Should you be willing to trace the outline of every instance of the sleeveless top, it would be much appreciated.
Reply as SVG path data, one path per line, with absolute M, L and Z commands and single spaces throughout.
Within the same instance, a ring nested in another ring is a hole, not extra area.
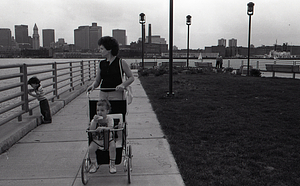
M 121 75 L 119 62 L 120 58 L 116 57 L 114 61 L 109 65 L 109 61 L 105 60 L 100 61 L 100 68 L 101 84 L 100 88 L 115 88 L 122 83 L 122 75 Z M 106 92 L 113 91 L 115 90 L 102 90 Z

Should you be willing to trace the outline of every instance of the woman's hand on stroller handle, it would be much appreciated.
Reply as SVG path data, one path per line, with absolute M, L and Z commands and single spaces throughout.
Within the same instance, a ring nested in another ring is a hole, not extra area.
M 123 91 L 127 88 L 122 84 L 121 84 L 116 87 L 116 91 Z
M 93 84 L 87 88 L 86 94 L 89 95 L 90 93 L 91 92 L 95 89 Z

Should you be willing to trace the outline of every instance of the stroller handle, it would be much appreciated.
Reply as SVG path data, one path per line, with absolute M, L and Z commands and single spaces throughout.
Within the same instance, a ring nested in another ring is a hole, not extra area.
M 121 131 L 125 128 L 122 128 L 118 129 L 106 129 L 109 130 L 111 132 Z M 97 132 L 98 131 L 94 130 L 87 129 L 86 132 L 89 133 Z
M 103 91 L 101 90 L 106 91 L 104 90 L 109 91 L 115 91 L 118 89 L 114 88 L 95 88 L 94 90 L 98 90 Z M 93 91 L 93 90 L 90 90 L 85 93 L 88 95 Z

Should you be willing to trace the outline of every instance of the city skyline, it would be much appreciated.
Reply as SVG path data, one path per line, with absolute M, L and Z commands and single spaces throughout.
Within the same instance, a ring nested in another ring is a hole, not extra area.
M 141 26 L 139 23 L 139 15 L 142 11 L 146 16 L 146 24 L 152 24 L 152 35 L 159 35 L 169 43 L 169 1 L 161 1 L 155 0 L 148 2 L 136 0 L 130 0 L 125 2 L 114 0 L 102 0 L 101 2 L 93 0 L 81 1 L 72 1 L 68 0 L 62 1 L 37 1 L 31 0 L 25 1 L 17 0 L 13 1 L 3 0 L 0 7 L 1 16 L 0 23 L 1 28 L 10 28 L 13 36 L 15 32 L 14 25 L 28 24 L 29 37 L 33 35 L 33 29 L 35 22 L 39 29 L 39 35 L 42 36 L 41 29 L 55 29 L 55 38 L 64 38 L 66 43 L 74 44 L 74 30 L 80 25 L 89 25 L 94 21 L 103 28 L 103 36 L 108 35 L 112 36 L 112 30 L 117 29 L 122 29 L 126 30 L 127 38 L 127 44 L 133 41 L 137 41 L 141 36 Z M 219 0 L 203 1 L 195 0 L 178 0 L 174 2 L 174 39 L 173 44 L 182 49 L 186 48 L 186 44 L 187 36 L 186 15 L 192 15 L 190 30 L 190 48 L 196 49 L 208 46 L 217 45 L 218 39 L 222 38 L 229 39 L 234 38 L 238 40 L 238 46 L 247 46 L 248 30 L 248 23 L 247 6 L 248 0 L 231 0 L 225 1 Z M 298 34 L 300 30 L 300 26 L 297 22 L 297 18 L 300 14 L 297 7 L 300 3 L 292 0 L 287 0 L 283 3 L 278 0 L 255 0 L 254 13 L 252 17 L 251 44 L 256 46 L 267 45 L 281 44 L 286 42 L 290 45 L 300 45 L 300 37 Z
M 91 37 L 88 41 L 84 41 L 85 38 L 83 37 L 79 40 L 84 43 L 87 42 L 88 47 L 86 49 L 98 48 L 97 42 L 91 44 L 92 40 L 98 40 L 95 38 L 101 37 L 102 33 L 102 27 L 97 25 L 98 24 L 93 22 L 91 26 L 86 25 L 82 26 L 78 26 L 78 28 L 74 30 L 74 37 L 75 43 L 66 43 L 64 38 L 57 38 L 57 40 L 53 39 L 55 38 L 54 34 L 56 29 L 42 29 L 42 34 L 41 41 L 43 41 L 43 44 L 41 44 L 37 27 L 35 23 L 33 30 L 33 35 L 31 36 L 27 33 L 29 33 L 28 25 L 15 25 L 15 30 L 19 29 L 14 35 L 9 35 L 14 38 L 18 44 L 16 36 L 18 31 L 20 35 L 25 33 L 29 35 L 20 37 L 25 38 L 29 41 L 21 41 L 20 43 L 26 43 L 36 45 L 31 47 L 37 50 L 37 45 L 41 47 L 45 47 L 44 40 L 49 40 L 49 34 L 54 36 L 50 36 L 52 43 L 55 44 L 55 43 L 76 45 L 76 39 L 81 37 L 76 37 L 76 33 L 79 30 L 85 30 L 87 27 L 89 32 L 93 30 L 97 35 Z M 237 44 L 238 42 L 236 38 L 219 38 L 216 45 L 208 45 L 203 48 L 190 48 L 190 50 L 196 50 L 200 49 L 203 50 L 207 47 L 215 46 L 234 47 L 246 47 Z M 119 42 L 119 40 L 124 42 L 120 42 L 120 45 L 125 45 L 122 43 L 127 43 L 127 37 L 125 29 L 112 29 L 112 37 L 115 37 Z M 151 35 L 152 40 L 154 40 L 154 43 L 167 44 L 165 38 L 160 38 L 160 35 Z M 11 30 L 8 28 L 0 28 L 1 31 L 8 30 L 11 34 Z M 149 35 L 145 35 L 145 43 L 149 43 L 148 42 Z M 251 46 L 256 47 L 272 46 L 273 45 L 268 45 L 254 46 L 252 43 Z M 137 41 L 130 41 L 134 43 L 142 40 L 139 37 Z M 54 33 L 49 33 L 45 34 L 44 32 L 48 32 L 50 31 Z M 34 44 L 34 40 L 39 43 L 40 44 Z M 281 45 L 280 43 L 277 43 L 277 39 L 275 45 Z M 147 26 L 151 29 L 151 23 Z M 47 41 L 47 45 L 51 44 L 51 42 Z M 81 47 L 87 45 L 81 43 Z M 281 43 L 284 45 L 288 45 L 288 43 Z M 100 27 L 100 33 L 97 32 Z M 65 42 L 61 43 L 61 41 L 62 40 Z M 152 34 L 150 31 L 148 34 Z M 83 35 L 87 35 L 84 32 Z M 50 46 L 46 46 L 47 49 Z M 177 47 L 174 45 L 175 48 L 179 48 Z M 19 30 L 22 29 L 23 31 Z M 28 40 L 31 39 L 32 41 Z M 98 35 L 98 37 L 95 36 Z M 227 42 L 228 39 L 228 44 Z

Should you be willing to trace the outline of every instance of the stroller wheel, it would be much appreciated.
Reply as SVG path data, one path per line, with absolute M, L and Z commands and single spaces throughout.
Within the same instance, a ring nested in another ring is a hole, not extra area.
M 127 167 L 128 184 L 132 183 L 131 182 L 131 178 L 132 164 L 132 152 L 131 145 L 129 145 L 128 148 L 128 154 L 127 154 L 128 156 L 127 160 L 126 164 L 127 163 L 126 167 Z
M 83 184 L 86 185 L 88 182 L 89 177 L 88 179 L 88 177 L 90 165 L 91 164 L 90 159 L 83 159 L 81 170 L 81 179 Z

